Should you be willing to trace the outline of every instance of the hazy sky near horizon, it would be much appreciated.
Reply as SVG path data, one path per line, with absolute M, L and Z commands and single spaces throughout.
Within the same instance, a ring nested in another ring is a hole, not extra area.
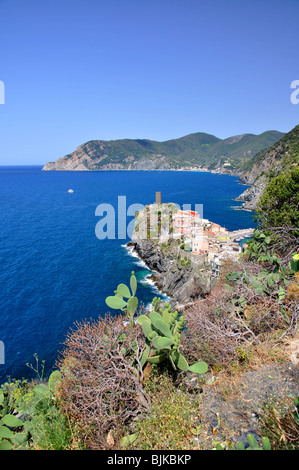
M 0 0 L 0 79 L 5 85 L 5 104 L 0 104 L 0 165 L 44 164 L 72 152 L 82 143 L 95 139 L 145 138 L 162 141 L 180 137 L 195 132 L 205 132 L 222 138 L 245 133 L 258 134 L 272 129 L 287 132 L 299 123 L 299 106 L 291 103 L 291 82 L 299 79 L 299 36 L 298 32 L 299 0 L 207 0 Z

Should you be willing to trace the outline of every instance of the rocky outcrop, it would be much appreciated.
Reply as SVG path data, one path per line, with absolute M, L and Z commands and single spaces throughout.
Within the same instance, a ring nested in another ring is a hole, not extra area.
M 63 171 L 67 170 L 70 171 L 74 170 L 79 171 L 88 171 L 88 169 L 84 164 L 77 160 L 78 161 L 68 161 L 61 158 L 54 162 L 48 162 L 48 163 L 44 165 L 43 170 L 46 171 Z
M 255 210 L 267 184 L 275 177 L 282 172 L 289 170 L 298 165 L 299 161 L 299 126 L 297 126 L 272 145 L 255 155 L 246 170 L 242 171 L 239 175 L 239 180 L 243 183 L 251 186 L 242 193 L 236 200 L 244 201 L 243 209 Z
M 277 164 L 275 151 L 269 149 L 265 154 L 264 158 L 259 158 L 248 171 L 240 175 L 239 181 L 249 186 L 240 196 L 235 199 L 238 201 L 243 201 L 244 203 L 242 207 L 244 209 L 253 211 L 257 209 L 258 203 L 266 187 L 270 180 L 270 174 L 271 170 L 275 176 L 282 168 Z
M 246 210 L 255 211 L 257 207 L 259 201 L 261 197 L 268 182 L 268 178 L 264 176 L 259 177 L 261 178 L 257 178 L 257 180 L 239 196 L 235 200 L 244 202 L 243 206 L 241 208 Z
M 210 272 L 201 270 L 197 266 L 187 265 L 182 266 L 178 256 L 178 244 L 177 240 L 170 240 L 167 245 L 167 249 L 163 250 L 160 244 L 155 241 L 148 239 L 143 240 L 133 241 L 128 243 L 153 273 L 151 277 L 157 287 L 161 292 L 166 294 L 170 298 L 173 305 L 184 305 L 190 302 L 204 297 L 209 293 L 211 288 Z

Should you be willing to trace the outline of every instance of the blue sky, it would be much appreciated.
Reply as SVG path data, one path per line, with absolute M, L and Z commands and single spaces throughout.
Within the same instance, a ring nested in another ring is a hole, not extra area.
M 206 132 L 222 138 L 249 132 L 257 134 L 272 129 L 287 132 L 299 123 L 299 106 L 291 103 L 291 82 L 299 79 L 299 37 L 298 30 L 299 0 L 225 0 L 0 0 L 0 79 L 5 85 L 5 104 L 0 104 L 0 165 L 41 164 L 55 160 L 76 149 L 80 144 L 93 139 L 147 138 L 161 141 L 179 137 L 195 132 Z

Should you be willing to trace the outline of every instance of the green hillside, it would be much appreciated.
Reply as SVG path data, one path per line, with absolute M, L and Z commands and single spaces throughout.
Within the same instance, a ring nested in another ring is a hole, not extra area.
M 279 175 L 286 175 L 293 169 L 298 168 L 299 160 L 299 124 L 293 129 L 281 137 L 277 142 L 265 149 L 259 152 L 250 160 L 244 161 L 239 173 L 240 177 L 240 181 L 251 186 L 244 191 L 237 199 L 244 202 L 244 208 L 250 210 L 256 210 L 258 204 L 266 187 L 273 179 Z
M 263 174 L 269 178 L 276 176 L 281 172 L 293 168 L 294 166 L 298 166 L 299 160 L 299 125 L 298 125 L 282 137 L 272 145 L 260 151 L 250 160 L 243 164 L 241 177 L 244 182 L 248 182 L 251 184 Z
M 161 142 L 145 139 L 125 139 L 108 141 L 94 140 L 84 143 L 71 153 L 53 163 L 49 162 L 43 169 L 48 170 L 71 170 L 132 169 L 161 169 L 202 168 L 213 170 L 229 172 L 235 172 L 241 168 L 258 152 L 275 143 L 283 134 L 277 131 L 268 131 L 259 135 L 247 134 L 221 139 L 209 134 L 198 132 L 176 139 Z

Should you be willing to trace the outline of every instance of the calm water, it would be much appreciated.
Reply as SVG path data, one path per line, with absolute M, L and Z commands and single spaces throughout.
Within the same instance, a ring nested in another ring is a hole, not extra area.
M 203 204 L 203 216 L 231 229 L 254 227 L 253 216 L 250 212 L 233 210 L 240 204 L 232 200 L 245 189 L 237 181 L 237 177 L 196 172 L 127 172 L 123 171 L 101 172 L 42 172 L 40 167 L 0 167 L 0 205 L 1 223 L 0 256 L 0 339 L 5 344 L 5 364 L 0 364 L 0 383 L 4 381 L 7 375 L 16 378 L 36 376 L 25 363 L 35 364 L 34 353 L 45 362 L 47 373 L 54 366 L 58 352 L 62 349 L 66 334 L 76 321 L 98 317 L 106 312 L 105 298 L 113 292 L 119 282 L 128 282 L 131 271 L 135 271 L 140 282 L 137 291 L 140 302 L 147 304 L 157 293 L 144 280 L 148 272 L 137 259 L 130 256 L 124 246 L 127 240 L 99 240 L 95 234 L 95 227 L 100 218 L 95 216 L 95 208 L 102 203 L 111 203 L 117 212 L 118 195 L 127 196 L 127 206 L 134 203 L 146 204 L 154 202 L 156 191 L 162 191 L 163 202 L 173 202 L 179 204 Z M 68 193 L 69 188 L 74 190 L 73 194 Z M 134 217 L 128 217 L 128 223 Z

